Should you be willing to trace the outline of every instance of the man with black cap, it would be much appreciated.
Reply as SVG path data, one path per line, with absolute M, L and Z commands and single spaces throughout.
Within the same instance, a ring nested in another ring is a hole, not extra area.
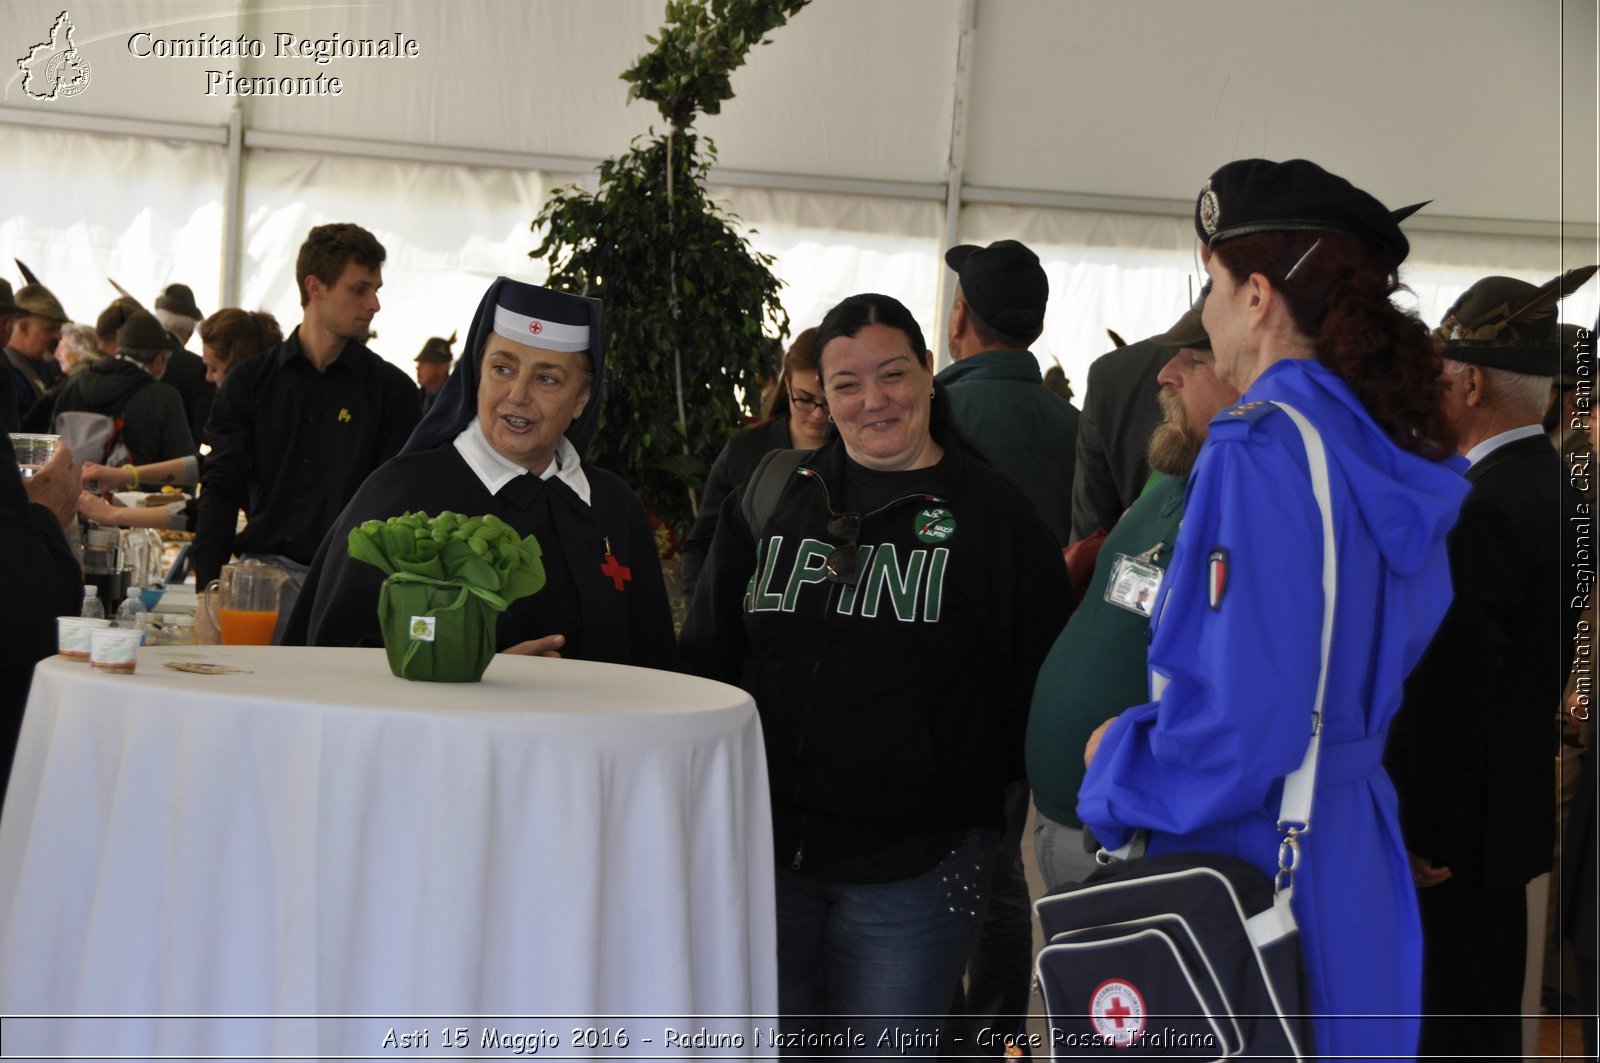
M 1012 476 L 1064 547 L 1070 530 L 1074 448 L 1079 410 L 1043 385 L 1038 361 L 1028 347 L 1042 332 L 1049 285 L 1037 255 L 1017 240 L 1001 240 L 984 247 L 961 245 L 948 250 L 944 260 L 960 276 L 949 322 L 949 347 L 953 363 L 938 374 L 935 381 L 946 388 L 959 428 L 990 462 Z
M 17 291 L 14 302 L 20 314 L 13 325 L 5 353 L 13 374 L 17 409 L 21 419 L 26 419 L 30 409 L 49 390 L 49 383 L 45 378 L 44 361 L 59 340 L 62 326 L 69 320 L 60 303 L 48 289 L 38 284 L 27 284 Z
M 69 377 L 53 402 L 52 429 L 60 433 L 64 413 L 85 412 L 103 415 L 113 422 L 112 436 L 102 453 L 82 453 L 80 458 L 105 463 L 118 443 L 126 448 L 129 463 L 150 463 L 191 456 L 197 452 L 181 400 L 174 388 L 159 386 L 170 356 L 167 333 L 150 313 L 134 310 L 119 329 L 117 356 L 97 360 L 85 370 Z
M 204 315 L 197 307 L 192 289 L 185 284 L 175 283 L 167 286 L 155 301 L 154 315 L 169 334 L 171 351 L 163 381 L 178 391 L 182 398 L 193 436 L 197 440 L 202 439 L 217 387 L 208 381 L 203 359 L 185 347 Z
M 1423 1028 L 1420 1054 L 1520 1056 L 1527 882 L 1550 870 L 1554 837 L 1554 713 L 1559 708 L 1571 646 L 1571 616 L 1560 608 L 1562 466 L 1540 424 L 1561 360 L 1555 314 L 1557 301 L 1594 274 L 1591 266 L 1538 286 L 1501 276 L 1478 281 L 1451 307 L 1435 334 L 1445 346 L 1444 409 L 1459 436 L 1457 450 L 1466 457 L 1471 488 L 1448 540 L 1454 598 L 1442 624 L 1406 682 L 1404 703 L 1391 729 L 1385 763 L 1399 793 L 1401 826 L 1417 887 L 1423 927 Z
M 421 393 L 421 412 L 425 416 L 438 396 L 450 374 L 453 359 L 452 346 L 456 338 L 454 331 L 449 338 L 433 337 L 429 338 L 416 358 L 416 376 Z
M 944 260 L 959 276 L 947 335 L 953 363 L 934 378 L 949 397 L 957 426 L 989 462 L 1004 471 L 1018 484 L 1063 547 L 1070 531 L 1074 443 L 1079 411 L 1043 384 L 1038 361 L 1028 347 L 1042 333 L 1049 283 L 1037 255 L 1017 240 L 1001 240 L 984 247 L 961 245 L 948 249 Z M 1032 948 L 1032 912 L 1019 846 L 1028 808 L 1028 784 L 1019 780 L 1007 788 L 1006 828 L 991 869 L 986 913 L 970 957 L 964 993 L 960 989 L 953 1010 L 966 1012 L 974 1034 L 980 1025 L 1027 1012 Z
M 197 584 L 204 587 L 236 553 L 275 564 L 289 574 L 280 599 L 280 634 L 286 625 L 308 567 L 325 533 L 369 474 L 399 451 L 419 420 L 417 389 L 405 375 L 365 346 L 372 319 L 378 311 L 384 248 L 370 232 L 354 224 L 340 223 L 314 227 L 298 253 L 296 268 L 304 319 L 284 342 L 232 368 L 215 400 L 207 431 L 212 450 L 203 472 L 193 560 Z M 241 508 L 248 514 L 248 526 L 235 539 L 235 525 Z

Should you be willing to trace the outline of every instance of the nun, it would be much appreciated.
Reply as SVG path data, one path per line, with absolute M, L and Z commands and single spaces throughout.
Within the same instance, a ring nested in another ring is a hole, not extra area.
M 448 510 L 471 516 L 493 514 L 540 542 L 548 581 L 541 592 L 514 602 L 498 619 L 498 651 L 667 668 L 674 662 L 674 631 L 656 545 L 642 503 L 623 480 L 582 460 L 599 421 L 604 363 L 601 302 L 500 277 L 491 284 L 477 309 L 462 357 L 430 409 L 399 454 L 371 474 L 337 520 L 318 550 L 283 642 L 324 646 L 382 646 L 377 607 L 383 572 L 347 555 L 347 534 L 363 522 L 420 510 L 433 515 Z

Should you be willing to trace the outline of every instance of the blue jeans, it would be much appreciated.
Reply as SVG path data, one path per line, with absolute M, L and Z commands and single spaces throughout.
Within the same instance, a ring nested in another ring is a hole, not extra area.
M 1098 867 L 1093 853 L 1085 852 L 1083 845 L 1084 831 L 1050 819 L 1035 806 L 1036 818 L 1034 841 L 1037 862 L 1047 893 L 1066 885 L 1081 881 Z
M 805 876 L 779 866 L 776 877 L 781 1028 L 786 1033 L 826 1034 L 828 1043 L 841 1041 L 847 1030 L 856 1038 L 851 1043 L 786 1049 L 785 1054 L 937 1056 L 939 1032 L 984 909 L 984 895 L 998 838 L 994 830 L 971 830 L 935 868 L 915 878 L 880 884 L 850 884 Z

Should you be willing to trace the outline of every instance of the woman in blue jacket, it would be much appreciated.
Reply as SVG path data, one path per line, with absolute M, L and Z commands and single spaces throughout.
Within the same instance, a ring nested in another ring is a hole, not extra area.
M 1321 660 L 1323 534 L 1304 447 L 1294 423 L 1270 399 L 1298 409 L 1322 435 L 1331 472 L 1337 591 L 1317 784 L 1291 901 L 1303 939 L 1319 1056 L 1414 1055 L 1419 1030 L 1421 941 L 1414 887 L 1398 824 L 1396 793 L 1381 764 L 1388 724 L 1400 704 L 1402 683 L 1441 620 L 1451 597 L 1445 542 L 1467 485 L 1447 459 L 1455 440 L 1438 407 L 1440 362 L 1422 323 L 1390 302 L 1408 246 L 1396 212 L 1310 161 L 1243 160 L 1218 169 L 1201 191 L 1195 218 L 1210 279 L 1204 317 L 1220 377 L 1242 392 L 1242 404 L 1216 417 L 1189 484 L 1185 517 L 1154 613 L 1149 658 L 1152 702 L 1126 710 L 1091 737 L 1077 811 L 1105 847 L 1120 846 L 1136 828 L 1149 830 L 1149 851 L 1222 850 L 1276 871 L 1282 779 L 1305 757 Z

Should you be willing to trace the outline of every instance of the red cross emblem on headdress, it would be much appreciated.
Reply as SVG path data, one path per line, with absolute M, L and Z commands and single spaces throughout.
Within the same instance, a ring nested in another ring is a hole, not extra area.
M 531 322 L 530 326 L 530 332 L 536 335 L 542 332 L 542 322 L 536 320 Z

